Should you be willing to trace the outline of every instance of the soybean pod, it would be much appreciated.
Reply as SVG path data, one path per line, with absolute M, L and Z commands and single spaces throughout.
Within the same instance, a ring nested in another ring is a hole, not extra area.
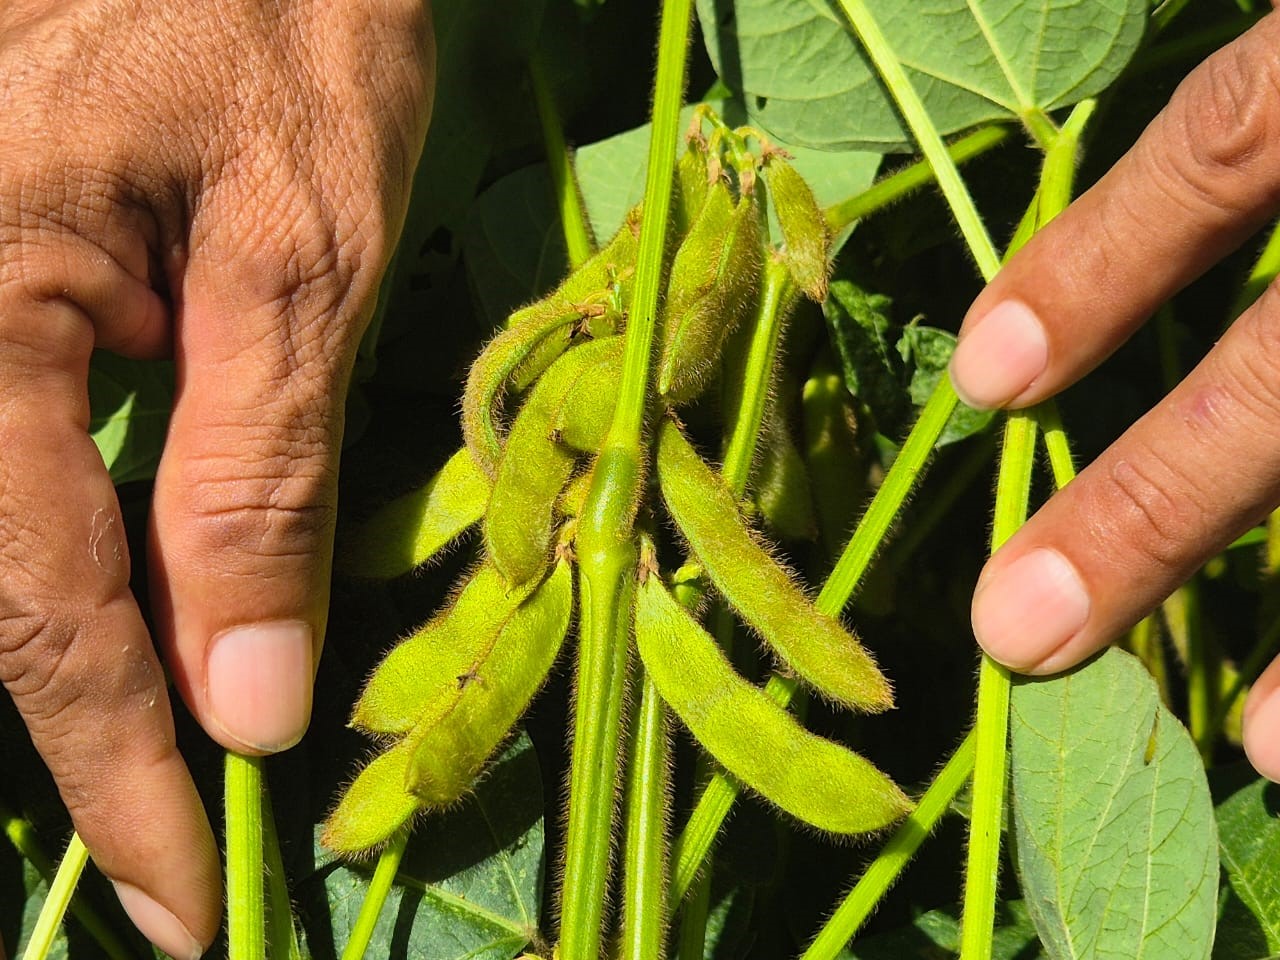
M 421 805 L 420 800 L 406 790 L 405 775 L 412 754 L 408 745 L 401 743 L 371 760 L 347 789 L 326 822 L 322 837 L 323 845 L 338 853 L 362 853 L 386 841 L 417 812 Z
M 892 706 L 892 689 L 868 652 L 837 619 L 820 613 L 799 587 L 792 574 L 762 547 L 742 518 L 737 503 L 721 478 L 708 467 L 673 422 L 665 418 L 658 430 L 657 470 L 659 485 L 673 519 L 719 592 L 798 677 L 819 693 L 844 706 L 876 713 Z
M 670 595 L 656 573 L 642 571 L 636 595 L 635 618 L 636 642 L 647 673 L 666 702 L 704 748 L 737 779 L 791 815 L 822 830 L 844 835 L 880 830 L 906 815 L 912 804 L 899 788 L 872 764 L 846 748 L 812 734 L 767 695 L 737 674 L 714 640 Z
M 809 185 L 779 152 L 775 151 L 766 158 L 764 173 L 784 242 L 782 256 L 791 273 L 796 286 L 815 302 L 821 304 L 826 298 L 830 268 L 829 259 L 831 238 L 825 215 L 819 206 Z
M 429 807 L 448 806 L 467 792 L 485 763 L 504 740 L 543 683 L 559 653 L 568 629 L 573 605 L 573 580 L 570 562 L 561 558 L 549 576 L 477 650 L 446 696 L 435 699 L 407 739 L 413 756 L 406 773 L 405 788 Z
M 495 476 L 490 505 L 485 517 L 484 536 L 489 557 L 511 586 L 541 578 L 549 565 L 557 499 L 575 471 L 575 455 L 561 440 L 569 425 L 603 423 L 607 427 L 617 389 L 617 378 L 612 368 L 621 366 L 621 338 L 614 337 L 577 346 L 558 359 L 535 385 L 515 420 Z
M 480 566 L 448 609 L 394 648 L 373 673 L 354 709 L 351 725 L 366 732 L 392 735 L 408 733 L 435 704 L 450 697 L 460 679 L 516 613 L 531 588 L 510 589 L 492 564 Z
M 363 577 L 390 579 L 404 574 L 430 560 L 483 517 L 490 492 L 489 479 L 479 470 L 466 448 L 455 452 L 441 469 L 422 487 L 387 503 L 363 524 L 350 539 L 343 542 L 337 551 L 337 565 L 342 572 Z

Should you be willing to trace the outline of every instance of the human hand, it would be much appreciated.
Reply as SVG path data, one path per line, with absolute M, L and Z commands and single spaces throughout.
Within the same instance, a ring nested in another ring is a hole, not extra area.
M 1043 400 L 1079 378 L 1108 356 L 1164 301 L 1263 226 L 1280 208 L 1280 13 L 1273 13 L 1191 73 L 1133 148 L 1099 182 L 1017 254 L 978 298 L 965 319 L 950 372 L 964 400 L 982 407 L 1023 407 Z M 989 561 L 978 582 L 971 610 L 975 636 L 993 658 L 1022 673 L 1050 674 L 1072 666 L 1117 637 L 1238 535 L 1280 503 L 1280 291 L 1275 284 L 1230 329 L 1190 375 L 1034 516 Z M 1262 775 L 1280 780 L 1280 658 L 1256 682 L 1244 710 L 1245 752 Z
M 113 487 L 89 436 L 86 375 L 94 345 L 136 357 L 175 356 L 177 401 L 155 488 L 149 553 L 156 629 L 177 689 L 201 725 L 226 748 L 265 754 L 296 744 L 308 724 L 313 674 L 324 632 L 344 395 L 359 341 L 401 224 L 430 109 L 433 48 L 426 0 L 214 0 L 194 5 L 155 0 L 5 0 L 0 6 L 0 450 L 0 677 L 16 702 L 87 847 L 143 933 L 173 957 L 198 957 L 217 934 L 221 901 L 218 857 L 210 828 L 176 743 L 164 676 L 129 585 L 130 564 Z

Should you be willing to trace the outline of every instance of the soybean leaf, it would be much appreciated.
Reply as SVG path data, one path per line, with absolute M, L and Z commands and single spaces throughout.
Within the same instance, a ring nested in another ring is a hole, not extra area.
M 906 4 L 898 0 L 868 0 L 868 5 L 941 132 L 950 133 L 983 122 L 1067 106 L 1103 90 L 1114 81 L 1139 45 L 1147 18 L 1147 0 L 931 0 Z M 745 95 L 751 120 L 790 143 L 828 149 L 902 150 L 911 142 L 894 107 L 834 0 L 698 0 L 697 6 L 709 55 L 728 88 Z
M 152 478 L 157 468 L 168 426 L 173 393 L 173 369 L 171 363 L 129 360 L 104 351 L 96 351 L 89 370 L 90 431 L 113 481 L 118 484 Z
M 1218 874 L 1217 836 L 1203 764 L 1187 732 L 1160 701 L 1156 685 L 1138 660 L 1114 647 L 1074 672 L 1046 681 L 1022 681 L 1014 687 L 1011 708 L 1011 794 L 1017 861 L 1027 906 L 1042 939 L 1052 957 L 1199 960 L 1209 957 L 1214 935 Z
M 892 349 L 892 323 L 889 313 L 891 301 L 887 296 L 868 292 L 848 280 L 836 280 L 830 284 L 830 295 L 823 308 L 848 389 L 872 414 L 880 431 L 887 436 L 900 436 L 909 408 L 908 398 L 903 385 L 904 373 L 902 357 Z
M 1280 952 L 1280 819 L 1280 787 L 1253 776 L 1246 783 L 1231 790 L 1217 805 L 1216 814 L 1219 836 L 1219 853 L 1226 880 L 1220 903 L 1221 916 L 1214 956 L 1240 958 L 1269 956 Z
M 917 917 L 910 926 L 871 937 L 839 955 L 838 960 L 934 960 L 955 955 L 959 952 L 960 930 L 959 910 L 955 906 L 927 912 Z M 996 926 L 993 937 L 991 960 L 1047 960 L 1025 905 L 1021 900 L 997 903 Z
M 956 344 L 956 337 L 948 331 L 913 323 L 905 327 L 897 343 L 898 353 L 911 371 L 907 389 L 911 404 L 917 408 L 922 408 L 932 394 L 940 378 L 946 374 L 948 364 Z M 993 411 L 979 411 L 958 402 L 937 442 L 937 447 L 956 442 L 983 431 L 995 417 Z
M 14 956 L 23 956 L 48 893 L 48 884 L 32 864 L 24 860 L 21 864 L 21 898 L 11 902 L 16 906 L 21 906 L 20 924 Z M 47 955 L 48 960 L 66 960 L 69 953 L 68 926 L 65 922 L 55 934 Z M 11 945 L 15 942 L 6 938 Z
M 366 955 L 403 960 L 425 956 L 437 960 L 510 960 L 536 937 L 544 867 L 542 795 L 538 761 L 528 737 L 522 734 L 504 753 L 470 799 L 445 815 L 425 817 L 417 826 Z M 316 856 L 321 866 L 294 891 L 309 954 L 317 960 L 335 960 L 343 951 L 365 895 L 371 864 L 357 868 L 325 853 L 316 840 Z

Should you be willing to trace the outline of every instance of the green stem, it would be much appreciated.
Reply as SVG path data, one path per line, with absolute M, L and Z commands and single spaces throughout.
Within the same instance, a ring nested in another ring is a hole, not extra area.
M 645 458 L 642 437 L 647 405 L 649 373 L 677 143 L 693 0 L 664 0 L 660 30 L 652 130 L 632 310 L 627 329 L 619 400 L 596 466 L 577 535 L 580 619 L 578 665 L 562 900 L 560 960 L 598 960 L 608 884 L 618 758 L 621 748 L 621 721 L 637 552 L 631 529 L 640 494 Z
M 677 960 L 704 960 L 707 921 L 710 908 L 711 880 L 711 872 L 708 870 L 698 875 L 686 900 L 683 907 L 677 950 Z
M 1188 730 L 1205 764 L 1210 766 L 1218 729 L 1212 722 L 1217 712 L 1215 702 L 1220 689 L 1220 684 L 1216 646 L 1209 641 L 1201 618 L 1199 578 L 1194 578 L 1182 586 L 1186 621 Z
M 58 867 L 27 944 L 22 960 L 46 960 L 54 938 L 64 918 L 88 859 L 88 851 L 78 835 L 73 833 L 67 849 Z
M 991 956 L 1007 766 L 1008 712 L 1011 686 L 1009 671 L 984 654 L 979 675 L 972 813 L 964 899 L 960 955 L 963 960 L 987 960 Z M 1026 520 L 1035 454 L 1037 426 L 1033 415 L 1015 412 L 1007 420 L 998 479 L 992 541 L 993 554 Z
M 367 950 L 404 855 L 408 840 L 409 830 L 401 830 L 396 833 L 381 852 L 358 915 L 342 954 L 342 960 L 362 960 Z
M 272 960 L 301 960 L 301 954 L 279 839 L 269 785 L 265 776 L 261 792 L 264 860 L 267 903 L 267 951 Z
M 230 960 L 262 960 L 265 956 L 265 915 L 262 807 L 262 758 L 227 752 L 225 759 L 224 803 L 225 809 L 228 947 Z
M 595 250 L 595 244 L 574 173 L 571 156 L 566 143 L 561 120 L 540 54 L 535 54 L 528 65 L 547 156 L 570 269 L 575 269 L 585 263 Z
M 836 234 L 935 181 L 934 169 L 927 160 L 921 160 L 881 179 L 867 189 L 826 209 L 825 216 L 832 233 Z M 1006 126 L 991 126 L 982 128 L 956 141 L 948 147 L 948 153 L 956 164 L 964 163 L 985 153 L 1008 140 L 1012 129 Z
M 55 872 L 54 866 L 31 823 L 4 804 L 0 802 L 0 827 L 21 856 L 28 860 L 46 882 L 52 884 Z M 73 898 L 69 907 L 71 913 L 97 943 L 111 960 L 133 960 L 135 955 L 123 942 L 112 927 L 105 921 L 91 903 L 82 896 Z
M 956 166 L 917 92 L 911 84 L 901 63 L 863 0 L 839 0 L 841 6 L 899 109 L 912 134 L 934 171 L 941 189 L 984 279 L 989 282 L 999 269 L 999 257 Z
M 840 955 L 925 841 L 973 772 L 975 753 L 975 734 L 970 732 L 928 788 L 911 814 L 899 827 L 820 931 L 804 954 L 801 960 L 833 960 Z
M 622 960 L 656 960 L 663 956 L 669 912 L 667 901 L 667 868 L 669 781 L 668 735 L 665 706 L 652 682 L 644 675 L 633 727 L 633 749 L 628 771 L 627 816 L 625 836 L 626 862 L 624 877 L 622 940 L 619 956 Z
M 735 497 L 742 497 L 745 491 L 772 384 L 772 376 L 785 317 L 796 295 L 790 272 L 781 261 L 770 258 L 765 268 L 763 287 L 743 374 L 742 393 L 732 419 L 732 431 L 725 448 L 722 476 Z
M 1056 488 L 1060 490 L 1075 478 L 1076 472 L 1069 439 L 1063 426 L 1058 408 L 1054 401 L 1048 399 L 1032 409 L 1043 436 Z

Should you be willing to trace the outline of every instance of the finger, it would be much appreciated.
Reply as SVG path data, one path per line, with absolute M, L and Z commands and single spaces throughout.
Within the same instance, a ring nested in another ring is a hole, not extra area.
M 1253 685 L 1243 711 L 1244 731 L 1244 747 L 1248 758 L 1257 771 L 1272 781 L 1280 782 L 1280 658 L 1276 658 Z
M 951 367 L 953 381 L 962 398 L 976 407 L 1025 406 L 1047 397 L 1086 373 L 1112 352 L 1165 300 L 1257 230 L 1280 205 L 1280 40 L 1280 14 L 1271 14 L 1195 70 L 1127 155 L 1014 257 L 973 304 L 964 322 Z
M 229 227 L 206 240 L 186 268 L 177 334 L 178 396 L 153 501 L 152 547 L 155 605 L 176 685 L 203 727 L 228 748 L 250 753 L 276 752 L 294 745 L 304 733 L 310 717 L 312 681 L 326 622 L 344 396 L 356 343 L 376 289 L 372 278 L 342 266 L 348 256 L 323 215 L 288 188 L 283 208 L 244 226 L 246 203 L 223 215 Z M 256 224 L 287 224 L 267 232 Z
M 1247 527 L 1262 519 L 1280 499 L 1280 294 L 1274 286 L 1242 316 L 1199 366 L 1169 395 L 1033 516 L 990 560 L 979 581 L 971 612 L 976 637 L 994 658 L 1017 670 L 1041 674 L 1065 669 L 1117 637 Z
M 113 487 L 87 431 L 88 407 L 85 385 L 94 332 L 83 313 L 62 296 L 37 302 L 26 295 L 30 285 L 0 282 L 0 448 L 14 453 L 0 462 L 0 674 L 23 717 L 95 862 L 116 886 L 119 898 L 137 925 L 157 946 L 176 957 L 197 957 L 215 936 L 220 913 L 219 868 L 212 833 L 190 777 L 178 752 L 163 675 L 129 586 L 129 559 Z

